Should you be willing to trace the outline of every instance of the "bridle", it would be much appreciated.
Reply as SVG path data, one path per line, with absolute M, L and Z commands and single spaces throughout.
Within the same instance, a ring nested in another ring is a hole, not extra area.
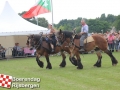
M 66 38 L 65 33 L 60 33 L 63 34 L 58 37 L 56 38 L 58 38 L 58 42 L 61 44 L 63 44 L 65 42 Z M 63 38 L 62 39 L 62 37 L 63 37 Z
M 73 37 L 71 36 L 72 37 L 67 37 L 65 33 L 63 31 L 60 35 L 59 33 L 60 36 L 57 38 L 61 39 L 59 41 L 59 43 L 63 44 L 66 40 L 66 38 L 70 38 L 70 43 L 67 42 L 69 46 L 73 43 Z M 61 34 L 62 34 L 63 35 L 61 35 Z M 63 38 L 62 39 L 62 37 L 63 37 Z M 60 41 L 61 41 L 61 42 L 60 43 Z
M 31 37 L 28 38 L 27 43 L 29 44 L 29 43 L 32 43 L 31 46 L 36 49 L 38 49 L 41 46 L 41 43 L 42 43 L 42 34 L 40 34 L 40 37 L 38 41 L 37 40 L 35 40 L 36 41 L 34 44 L 34 39 L 35 39 L 34 35 Z M 31 40 L 31 42 L 28 41 Z M 37 43 L 36 42 L 37 42 Z M 36 44 L 35 44 L 36 43 Z

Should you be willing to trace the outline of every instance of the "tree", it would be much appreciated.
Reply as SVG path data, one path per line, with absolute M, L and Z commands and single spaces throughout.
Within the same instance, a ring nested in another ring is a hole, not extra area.
M 79 30 L 78 29 L 80 25 L 80 22 L 82 18 L 80 17 L 74 20 L 73 19 L 69 20 L 65 19 L 60 21 L 57 25 L 56 23 L 55 26 L 57 29 L 67 30 L 71 31 L 75 28 L 77 28 L 77 32 L 78 31 L 80 32 L 80 28 Z
M 88 20 L 89 32 L 94 32 L 101 33 L 101 31 L 102 29 L 104 33 L 105 32 L 110 28 L 110 25 L 106 22 L 108 21 L 102 21 L 94 19 L 90 19 Z
M 113 25 L 115 25 L 115 28 L 118 30 L 120 30 L 120 16 L 119 14 L 116 18 L 116 20 Z
M 108 14 L 106 18 L 106 21 L 110 23 L 112 23 L 116 20 L 116 16 L 112 15 L 113 14 Z
M 48 21 L 44 18 L 38 18 L 38 24 L 39 26 L 48 27 Z
M 106 20 L 106 18 L 105 13 L 103 13 L 100 18 L 100 20 L 104 20 L 102 21 Z

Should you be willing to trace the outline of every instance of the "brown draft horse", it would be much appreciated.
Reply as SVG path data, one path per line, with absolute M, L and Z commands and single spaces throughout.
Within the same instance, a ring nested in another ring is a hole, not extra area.
M 92 42 L 87 42 L 87 39 L 85 43 L 84 41 L 85 45 L 84 43 L 84 47 L 86 51 L 87 52 L 88 52 L 94 49 L 96 52 L 98 59 L 96 63 L 95 62 L 94 66 L 99 67 L 101 67 L 101 63 L 102 57 L 101 52 L 100 50 L 104 51 L 111 59 L 112 63 L 113 66 L 117 64 L 118 62 L 114 56 L 113 56 L 112 52 L 111 52 L 107 49 L 108 45 L 108 44 L 105 38 L 97 34 L 90 36 L 94 39 L 93 40 Z M 73 32 L 73 34 L 74 37 L 71 45 L 69 48 L 71 53 L 70 55 L 72 59 L 73 56 L 76 56 L 77 60 L 77 69 L 83 69 L 83 66 L 81 62 L 80 54 L 79 50 L 80 46 L 79 43 L 80 45 L 80 37 L 79 35 L 75 35 L 75 37 L 74 34 Z M 63 43 L 63 40 L 68 41 L 66 42 L 71 43 L 70 41 L 71 37 L 70 35 L 71 35 L 69 31 L 64 31 L 60 30 L 58 34 L 57 32 L 57 36 L 60 37 L 61 37 L 59 41 L 60 42 L 62 41 Z M 65 35 L 66 32 L 69 37 L 69 40 L 66 40 L 66 35 L 65 37 L 66 33 Z
M 61 52 L 62 57 L 63 59 L 60 65 L 58 66 L 62 67 L 65 67 L 66 65 L 66 60 L 65 62 L 66 57 L 64 53 L 64 51 L 65 51 L 70 54 L 69 48 L 65 46 L 68 46 L 68 43 L 64 42 L 64 44 L 63 42 L 61 46 L 57 46 L 55 47 L 55 51 L 52 53 L 50 49 L 50 45 L 46 42 L 46 38 L 41 35 L 43 34 L 39 35 L 32 35 L 28 36 L 27 44 L 29 44 L 29 46 L 34 47 L 36 50 L 36 60 L 38 65 L 42 68 L 43 68 L 44 64 L 43 62 L 38 59 L 42 56 L 45 56 L 47 63 L 46 69 L 52 69 L 52 66 L 49 59 L 49 55 L 51 54 L 55 54 L 59 52 Z M 71 59 L 73 64 L 76 65 L 77 65 L 77 59 L 76 61 L 74 57 Z

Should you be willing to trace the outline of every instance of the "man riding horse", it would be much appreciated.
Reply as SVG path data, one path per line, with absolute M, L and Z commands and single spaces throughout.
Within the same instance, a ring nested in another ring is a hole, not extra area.
M 52 26 L 51 24 L 48 24 L 48 31 L 47 36 L 48 36 L 50 37 L 46 37 L 46 41 L 49 43 L 50 43 L 51 48 L 51 52 L 54 52 L 54 49 L 56 45 L 56 41 L 55 34 L 54 34 L 56 31 Z M 44 35 L 43 34 L 43 36 L 44 36 Z
M 44 64 L 39 58 L 42 56 L 45 56 L 47 63 L 46 69 L 52 69 L 52 66 L 50 62 L 49 55 L 52 54 L 56 54 L 60 52 L 62 57 L 62 61 L 59 66 L 61 67 L 65 67 L 66 65 L 66 56 L 64 52 L 65 50 L 69 55 L 70 53 L 69 47 L 65 47 L 68 46 L 69 43 L 65 42 L 61 44 L 63 45 L 56 45 L 56 41 L 59 40 L 55 37 L 58 37 L 54 35 L 60 32 L 56 32 L 52 27 L 53 26 L 49 24 L 48 27 L 49 31 L 48 29 L 47 35 L 42 33 L 36 35 L 32 35 L 28 36 L 27 44 L 32 48 L 35 48 L 36 50 L 36 60 L 38 65 L 42 68 L 43 68 Z M 76 58 L 73 57 L 72 60 L 69 56 L 69 58 L 72 64 L 76 66 L 77 65 L 77 61 Z M 51 49 L 52 47 L 52 51 Z M 66 40 L 67 42 L 67 39 Z
M 84 40 L 87 38 L 89 29 L 87 24 L 86 23 L 84 19 L 82 19 L 81 22 L 82 26 L 80 34 L 81 35 L 80 42 L 80 50 L 78 51 L 82 52 L 86 51 L 84 49 Z
M 84 41 L 84 47 L 86 52 L 88 52 L 92 50 L 95 50 L 96 52 L 97 58 L 98 56 L 97 62 L 93 65 L 96 67 L 101 67 L 101 63 L 102 59 L 101 50 L 105 52 L 103 53 L 106 53 L 111 59 L 112 64 L 113 66 L 117 65 L 118 61 L 117 60 L 112 53 L 112 51 L 111 53 L 108 49 L 108 44 L 105 38 L 98 34 L 95 34 L 91 36 L 86 38 Z M 73 37 L 72 45 L 68 46 L 68 48 L 70 52 L 70 59 L 72 59 L 72 57 L 76 56 L 77 64 L 77 69 L 83 69 L 83 66 L 81 61 L 79 49 L 80 47 L 80 35 L 76 34 L 75 35 L 74 39 Z M 71 43 L 71 36 L 74 36 L 74 34 L 70 34 L 72 33 L 68 31 L 64 31 L 60 30 L 59 33 L 58 38 L 61 37 L 59 41 L 59 38 L 58 40 L 61 44 L 61 42 L 63 43 L 67 41 L 68 44 Z M 73 61 L 75 60 L 70 60 Z

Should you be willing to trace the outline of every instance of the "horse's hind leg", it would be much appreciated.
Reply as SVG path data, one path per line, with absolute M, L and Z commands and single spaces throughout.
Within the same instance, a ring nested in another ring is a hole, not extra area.
M 44 55 L 46 58 L 47 64 L 46 69 L 52 69 L 52 68 L 49 58 L 49 56 L 46 52 Z
M 102 56 L 100 51 L 96 51 L 96 52 L 98 59 L 96 63 L 95 62 L 94 66 L 99 67 L 101 67 L 101 62 Z
M 112 63 L 113 66 L 117 64 L 118 62 L 114 56 L 113 56 L 112 52 L 111 52 L 108 50 L 103 51 L 110 56 Z
M 61 53 L 63 59 L 60 65 L 58 66 L 63 67 L 67 66 L 66 65 L 66 59 L 65 61 L 66 57 L 63 51 Z
M 40 58 L 38 54 L 36 57 L 37 64 L 42 68 L 44 67 L 44 63 L 38 59 Z

